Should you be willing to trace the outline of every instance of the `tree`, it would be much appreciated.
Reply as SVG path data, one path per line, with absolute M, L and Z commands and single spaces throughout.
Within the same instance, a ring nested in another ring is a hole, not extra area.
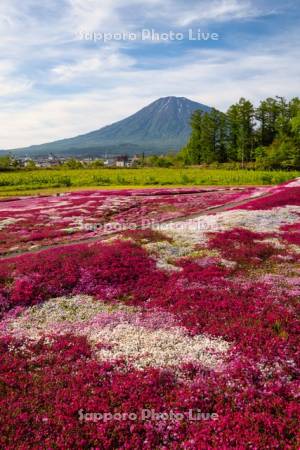
M 0 171 L 6 171 L 19 169 L 21 167 L 20 162 L 13 157 L 13 156 L 8 155 L 6 156 L 0 156 Z
M 276 136 L 276 123 L 279 116 L 279 107 L 278 103 L 276 99 L 270 98 L 265 99 L 267 100 L 261 101 L 259 106 L 256 110 L 255 116 L 259 123 L 260 124 L 257 133 L 260 145 L 264 146 L 268 146 L 272 144 Z
M 183 155 L 186 163 L 193 164 L 200 164 L 202 159 L 201 154 L 201 146 L 200 141 L 201 143 L 202 121 L 202 111 L 196 111 L 192 114 L 191 121 L 191 127 L 192 129 L 191 136 L 187 145 L 183 150 Z
M 242 163 L 252 160 L 255 141 L 254 123 L 255 113 L 254 107 L 252 103 L 241 97 L 240 101 L 229 109 L 227 114 L 229 123 L 229 148 L 230 146 L 229 154 L 234 156 L 235 160 L 241 161 Z
M 293 140 L 290 138 L 286 138 L 283 140 L 279 139 L 274 141 L 272 145 L 268 148 L 267 153 L 265 160 L 265 164 L 266 168 L 279 169 L 281 168 L 286 169 L 300 169 L 300 155 L 299 148 L 296 147 Z
M 72 169 L 78 169 L 83 168 L 83 166 L 82 162 L 74 158 L 72 158 L 67 161 L 66 160 L 62 166 L 63 168 Z
M 281 97 L 277 96 L 278 115 L 275 123 L 276 137 L 284 140 L 286 137 L 291 135 L 291 121 L 292 117 L 291 112 L 292 114 L 290 102 L 289 104 L 284 97 Z
M 192 132 L 191 137 L 186 147 L 184 148 L 182 153 L 185 159 L 185 161 L 193 164 L 210 163 L 216 161 L 221 162 L 225 162 L 227 158 L 226 143 L 226 115 L 213 108 L 210 112 L 204 113 L 200 111 L 196 111 L 192 116 L 191 123 Z
M 239 112 L 238 107 L 237 105 L 233 105 L 228 109 L 227 113 L 228 127 L 228 152 L 227 150 L 229 160 L 233 161 L 237 161 L 238 136 L 239 130 Z
M 226 114 L 222 113 L 223 112 L 215 111 L 217 112 L 216 116 L 217 130 L 215 150 L 216 154 L 216 160 L 221 163 L 227 162 L 228 158 L 228 137 L 229 139 L 228 130 L 228 122 Z
M 200 162 L 209 163 L 213 162 L 215 159 L 216 137 L 217 130 L 216 129 L 215 115 L 214 111 L 209 113 L 205 113 L 202 118 L 202 123 L 200 136 L 199 147 L 200 158 Z
M 227 154 L 226 147 L 227 141 L 226 124 L 225 115 L 219 111 L 213 108 L 210 112 L 203 115 L 202 120 L 202 127 L 201 131 L 200 142 L 201 154 L 202 162 L 208 163 L 215 162 L 225 162 L 227 159 Z
M 297 143 L 300 143 L 300 105 L 297 113 L 291 120 L 291 126 L 293 134 L 294 137 Z
M 153 167 L 170 167 L 173 165 L 172 158 L 168 156 L 163 156 L 153 155 L 148 158 L 148 164 Z
M 90 168 L 96 168 L 94 169 L 101 168 L 105 165 L 104 164 L 103 160 L 98 159 L 96 160 L 91 162 L 89 165 Z
M 32 160 L 28 160 L 26 163 L 26 169 L 29 170 L 36 170 L 37 168 L 37 167 L 36 163 Z

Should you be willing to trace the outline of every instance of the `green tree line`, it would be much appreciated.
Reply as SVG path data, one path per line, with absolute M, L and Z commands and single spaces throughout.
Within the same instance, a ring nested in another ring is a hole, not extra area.
M 192 132 L 187 146 L 179 153 L 186 164 L 204 164 L 234 162 L 239 162 L 242 166 L 247 163 L 254 162 L 257 168 L 272 169 L 300 169 L 300 98 L 294 98 L 289 101 L 282 97 L 264 99 L 257 108 L 248 100 L 241 98 L 239 102 L 233 105 L 224 113 L 214 109 L 207 113 L 197 111 L 192 115 L 191 122 Z

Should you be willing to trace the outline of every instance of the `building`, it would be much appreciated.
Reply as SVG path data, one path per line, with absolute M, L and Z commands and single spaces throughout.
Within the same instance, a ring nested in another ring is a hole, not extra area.
M 118 167 L 128 167 L 129 162 L 129 158 L 128 155 L 119 155 L 121 156 L 117 156 L 115 160 L 115 166 Z

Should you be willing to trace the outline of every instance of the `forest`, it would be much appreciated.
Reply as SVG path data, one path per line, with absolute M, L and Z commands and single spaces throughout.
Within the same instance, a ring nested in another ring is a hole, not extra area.
M 238 162 L 243 166 L 254 162 L 257 169 L 300 169 L 300 99 L 296 97 L 289 101 L 282 97 L 275 97 L 261 101 L 257 108 L 248 100 L 241 98 L 239 102 L 230 106 L 226 113 L 221 112 L 213 108 L 210 112 L 206 113 L 197 110 L 192 116 L 191 121 L 192 132 L 187 146 L 181 150 L 180 155 L 186 164 L 204 164 L 234 162 Z

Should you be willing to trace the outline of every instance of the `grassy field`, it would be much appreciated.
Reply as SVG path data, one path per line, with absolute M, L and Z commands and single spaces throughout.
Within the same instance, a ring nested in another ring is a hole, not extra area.
M 299 176 L 300 172 L 231 170 L 190 168 L 143 168 L 139 169 L 91 169 L 69 170 L 53 170 L 19 171 L 0 174 L 0 196 L 23 195 L 41 192 L 66 191 L 81 188 L 147 187 L 160 186 L 227 185 L 264 185 L 277 184 Z

